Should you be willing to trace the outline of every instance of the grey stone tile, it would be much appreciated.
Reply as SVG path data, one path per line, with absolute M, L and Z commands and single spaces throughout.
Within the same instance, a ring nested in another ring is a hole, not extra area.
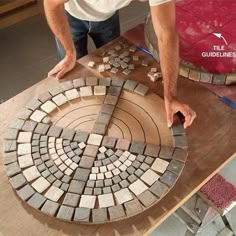
M 122 78 L 114 77 L 116 78 L 112 78 L 112 84 L 111 82 L 112 86 L 115 86 L 122 87 L 124 83 L 124 79 Z
M 123 139 L 119 139 L 117 140 L 116 149 L 124 150 L 128 150 L 130 145 L 130 141 L 128 140 Z
M 133 141 L 131 144 L 131 146 L 129 150 L 131 153 L 143 154 L 145 146 L 145 144 L 141 142 Z
M 115 108 L 115 106 L 107 104 L 103 104 L 101 107 L 101 113 L 106 113 L 104 114 L 112 115 L 113 112 Z
M 106 95 L 106 86 L 102 86 L 98 85 L 100 86 L 94 86 L 94 95 L 97 96 L 101 96 Z
M 7 130 L 4 135 L 4 139 L 9 140 L 13 140 L 17 139 L 19 131 L 20 130 L 14 129 L 7 129 Z
M 38 96 L 38 98 L 42 103 L 46 102 L 46 101 L 51 99 L 52 97 L 52 96 L 49 92 L 45 92 L 41 94 Z
M 115 105 L 116 105 L 118 100 L 118 96 L 107 95 L 105 98 L 104 103 L 104 104 Z
M 147 144 L 145 150 L 144 154 L 148 156 L 157 157 L 159 153 L 160 149 L 160 146 L 151 144 Z
M 111 82 L 111 78 L 109 77 L 103 77 L 105 78 L 100 78 L 99 81 L 99 85 L 104 86 L 110 86 Z
M 116 176 L 112 178 L 113 182 L 116 184 L 120 182 L 121 180 L 120 176 Z
M 85 183 L 81 181 L 73 180 L 72 180 L 70 184 L 68 192 L 80 194 L 82 194 L 83 190 L 85 186 Z
M 94 188 L 94 195 L 101 195 L 102 193 L 102 188 Z
M 130 174 L 133 174 L 135 172 L 135 168 L 132 166 L 131 166 L 127 168 L 127 172 Z
M 148 164 L 144 163 L 142 163 L 139 168 L 144 171 L 148 170 L 150 167 Z
M 7 176 L 11 177 L 21 172 L 21 170 L 17 162 L 14 162 L 10 164 L 5 166 L 6 170 Z
M 174 149 L 173 147 L 163 146 L 162 146 L 159 153 L 159 157 L 163 158 L 164 159 L 172 159 L 172 154 L 173 156 Z
M 213 82 L 212 80 L 213 84 L 222 85 L 226 84 L 225 83 L 226 76 L 222 74 L 216 74 L 218 75 L 214 74 L 213 78 Z
M 106 179 L 104 180 L 104 184 L 107 188 L 107 186 L 111 186 L 112 184 L 112 180 L 110 179 Z
M 114 148 L 116 143 L 116 138 L 107 136 L 104 136 L 102 143 L 102 146 L 104 146 L 108 148 Z
M 80 78 L 73 80 L 73 84 L 75 88 L 77 88 L 85 86 L 85 79 L 83 78 Z
M 28 200 L 35 192 L 33 188 L 29 185 L 28 184 L 24 186 L 24 187 L 17 191 L 18 196 L 24 201 Z
M 47 200 L 44 204 L 42 208 L 41 207 L 41 211 L 49 215 L 50 216 L 55 216 L 56 213 L 59 207 L 59 203 L 57 203 L 53 201 Z
M 119 185 L 117 184 L 115 184 L 111 186 L 113 192 L 119 191 L 121 189 Z
M 145 163 L 148 163 L 146 164 L 151 165 L 153 163 L 154 159 L 153 157 L 147 156 L 145 159 Z
M 141 177 L 139 176 L 143 175 L 144 171 L 140 169 L 138 169 L 133 173 L 138 177 Z
M 167 169 L 168 170 L 176 174 L 177 175 L 179 175 L 182 170 L 184 166 L 184 165 L 183 163 L 176 160 L 172 160 L 168 166 Z
M 161 198 L 166 194 L 169 188 L 164 184 L 159 181 L 156 181 L 149 189 L 150 191 L 158 197 Z
M 64 191 L 57 187 L 53 185 L 47 190 L 47 191 L 44 196 L 49 199 L 55 202 L 56 202 L 60 199 L 64 192 Z
M 90 209 L 86 208 L 76 208 L 75 211 L 74 217 L 74 221 L 85 222 L 89 222 L 91 211 Z
M 129 186 L 129 182 L 125 179 L 123 180 L 119 183 L 121 187 L 121 188 L 125 188 Z
M 135 89 L 134 88 L 134 92 L 140 95 L 145 96 L 148 92 L 149 88 L 146 86 L 140 83 L 139 83 Z
M 178 176 L 173 173 L 169 171 L 167 171 L 163 174 L 164 175 L 160 177 L 160 181 L 170 187 L 172 187 L 174 184 Z
M 143 209 L 143 208 L 140 202 L 136 199 L 133 200 L 125 203 L 124 204 L 124 205 L 127 216 L 131 216 L 136 214 L 142 211 Z
M 97 123 L 96 122 L 93 128 L 93 131 L 92 131 L 94 134 L 105 135 L 107 128 L 107 124 Z
M 97 77 L 86 77 L 86 86 L 94 86 L 98 84 L 98 80 Z
M 135 166 L 136 170 L 138 168 L 140 168 L 138 167 L 142 164 L 138 161 L 136 159 L 132 164 L 134 168 Z
M 87 145 L 84 151 L 83 155 L 92 157 L 96 157 L 98 150 L 99 147 L 97 146 L 91 145 Z
M 86 187 L 83 194 L 88 195 L 92 195 L 93 193 L 93 188 Z
M 123 179 L 125 179 L 130 175 L 125 171 L 124 171 L 120 173 L 120 177 Z
M 81 155 L 83 151 L 79 148 L 78 147 L 75 151 L 74 149 L 74 153 L 79 156 L 80 155 Z M 73 157 L 71 156 L 70 156 L 69 152 L 67 155 L 69 157 Z
M 40 123 L 38 123 L 36 128 L 34 132 L 37 133 L 44 135 L 46 134 L 50 126 L 46 124 Z
M 116 74 L 118 71 L 118 69 L 113 67 L 110 71 L 111 73 Z
M 38 107 L 42 104 L 38 99 L 34 98 L 31 100 L 29 100 L 31 101 L 26 104 L 26 108 L 30 109 L 31 110 L 37 110 L 35 109 L 40 108 Z
M 185 132 L 184 128 L 182 124 L 174 124 L 174 126 L 173 124 L 171 128 L 172 134 L 173 135 L 181 135 L 185 134 Z
M 106 158 L 107 159 L 103 159 L 102 162 L 103 165 L 107 165 L 111 163 L 110 159 Z
M 67 193 L 65 196 L 62 204 L 65 205 L 73 207 L 77 207 L 78 206 L 79 198 L 80 200 L 80 195 L 71 193 Z
M 25 121 L 20 119 L 16 119 L 14 120 L 10 123 L 9 128 L 14 129 L 16 129 L 21 130 L 23 126 Z
M 57 138 L 60 137 L 61 131 L 62 133 L 62 128 L 61 127 L 51 126 L 49 129 L 48 133 L 47 134 L 48 136 L 57 137 Z
M 6 140 L 4 143 L 4 151 L 5 153 L 9 152 L 16 151 L 17 147 L 16 142 L 16 140 Z
M 70 129 L 64 128 L 60 137 L 64 139 L 73 140 L 73 139 L 75 135 L 75 131 Z
M 41 208 L 41 207 L 44 203 L 46 200 L 46 198 L 40 194 L 36 192 L 27 202 L 29 205 L 37 209 Z
M 131 80 L 126 80 L 125 84 L 124 84 L 123 88 L 130 91 L 134 91 L 134 90 L 136 87 L 138 83 L 137 81 Z
M 183 136 L 173 136 L 174 146 L 174 147 L 181 148 L 185 149 L 189 147 L 188 146 L 187 140 L 185 135 L 181 135 Z
M 90 170 L 85 169 L 81 168 L 77 168 L 75 173 L 73 179 L 78 180 L 85 181 L 83 182 L 87 181 L 88 178 L 90 173 Z
M 80 142 L 85 142 L 85 144 L 88 138 L 89 134 L 85 132 L 77 131 L 74 137 L 73 141 Z
M 86 185 L 87 187 L 91 187 L 91 188 L 95 187 L 95 181 L 93 180 L 88 180 Z
M 58 187 L 56 188 L 60 188 L 60 187 L 62 183 L 61 181 L 57 179 L 53 184 L 53 186 Z
M 145 156 L 140 154 L 138 156 L 137 154 L 136 160 L 140 162 L 144 162 L 145 158 Z
M 52 175 L 50 175 L 47 177 L 47 181 L 50 183 L 54 183 L 52 182 L 56 181 L 56 178 Z
M 4 160 L 4 164 L 6 165 L 17 161 L 17 155 L 15 151 L 13 152 L 5 153 L 3 156 Z
M 183 162 L 185 162 L 187 158 L 188 154 L 186 150 L 177 148 L 174 150 L 173 157 L 173 159 Z
M 138 199 L 141 201 L 144 206 L 148 207 L 155 203 L 157 199 L 155 195 L 154 195 L 148 190 L 146 190 L 146 191 L 142 193 L 139 196 L 138 194 Z
M 124 218 L 126 216 L 125 213 L 124 209 L 122 205 L 115 205 L 117 206 L 109 207 L 108 209 L 109 215 L 111 220 L 116 220 Z
M 70 184 L 64 183 L 63 182 L 60 188 L 64 191 L 68 191 L 69 185 Z
M 103 180 L 96 180 L 95 184 L 97 188 L 98 187 L 104 187 L 104 183 Z
M 111 115 L 103 113 L 99 113 L 96 120 L 96 123 L 107 124 L 108 125 L 110 121 L 111 117 Z
M 122 88 L 117 86 L 110 86 L 108 90 L 108 91 L 107 95 L 114 96 L 120 97 L 119 96 L 121 92 Z
M 63 220 L 70 221 L 71 221 L 73 216 L 74 210 L 74 208 L 73 207 L 69 207 L 61 205 L 56 217 Z
M 103 194 L 111 193 L 111 187 L 107 186 L 109 187 L 104 187 L 103 190 Z
M 69 90 L 74 88 L 72 81 L 62 81 L 64 82 L 60 82 L 60 87 L 65 91 Z
M 85 97 L 92 96 L 93 95 L 93 91 L 91 86 L 84 86 L 86 87 L 81 87 L 80 90 L 80 95 L 81 97 Z
M 15 116 L 18 118 L 24 120 L 28 119 L 32 113 L 32 111 L 27 109 L 25 109 L 21 111 Z
M 48 90 L 51 95 L 54 96 L 55 96 L 63 92 L 62 88 L 58 86 L 54 86 L 50 88 L 48 89 L 50 90 Z
M 107 213 L 107 208 L 101 208 L 99 209 L 92 209 L 92 219 L 93 223 L 103 223 L 107 222 L 108 218 Z

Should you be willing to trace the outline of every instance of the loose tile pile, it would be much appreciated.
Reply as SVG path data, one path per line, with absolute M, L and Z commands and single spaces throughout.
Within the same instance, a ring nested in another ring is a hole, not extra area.
M 16 120 L 11 123 L 5 135 L 5 149 L 4 161 L 7 175 L 12 186 L 20 198 L 31 206 L 49 215 L 63 220 L 84 223 L 104 223 L 122 219 L 139 213 L 151 206 L 161 199 L 175 183 L 183 168 L 187 157 L 187 142 L 182 125 L 176 125 L 171 128 L 174 142 L 174 147 L 161 146 L 106 136 L 106 131 L 121 92 L 124 89 L 144 96 L 148 91 L 147 87 L 132 80 L 124 80 L 120 78 L 104 78 L 88 77 L 65 82 L 51 88 L 46 92 L 28 103 L 25 110 L 18 115 Z M 92 95 L 105 97 L 101 110 L 96 120 L 92 133 L 88 133 L 55 126 L 51 124 L 49 114 L 70 101 L 80 97 L 87 97 Z

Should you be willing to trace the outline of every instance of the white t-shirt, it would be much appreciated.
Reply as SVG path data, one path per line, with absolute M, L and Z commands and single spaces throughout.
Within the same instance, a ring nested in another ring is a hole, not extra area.
M 120 9 L 130 4 L 132 0 L 69 0 L 69 1 L 65 3 L 65 7 L 66 11 L 76 18 L 83 20 L 94 21 L 103 21 L 107 19 L 112 16 L 115 12 L 115 11 Z M 167 2 L 172 1 L 170 0 L 149 0 L 149 5 L 152 6 L 158 5 Z

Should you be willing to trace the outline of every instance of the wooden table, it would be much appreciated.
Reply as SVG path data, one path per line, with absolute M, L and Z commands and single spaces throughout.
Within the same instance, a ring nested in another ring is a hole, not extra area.
M 180 78 L 178 91 L 180 99 L 189 104 L 196 110 L 198 117 L 191 127 L 187 131 L 187 135 L 189 143 L 189 156 L 182 174 L 176 184 L 164 198 L 153 207 L 138 215 L 122 221 L 100 225 L 80 225 L 63 222 L 45 215 L 33 209 L 26 204 L 20 201 L 11 188 L 5 173 L 2 158 L 0 158 L 0 184 L 1 188 L 0 195 L 0 231 L 4 236 L 29 235 L 45 235 L 49 236 L 70 235 L 138 235 L 143 235 L 152 230 L 161 223 L 196 192 L 216 173 L 221 169 L 235 156 L 236 116 L 236 112 L 221 102 L 218 97 L 208 91 L 197 83 L 184 79 Z M 32 97 L 36 97 L 51 85 L 58 82 L 52 78 L 47 78 L 42 81 L 0 105 L 0 155 L 3 156 L 3 135 L 9 122 L 13 120 L 16 114 Z M 87 61 L 94 58 L 97 51 L 81 59 L 75 69 L 65 77 L 68 79 L 73 79 L 77 77 L 92 75 L 101 76 L 112 75 L 106 73 L 100 74 L 94 70 L 86 68 Z M 153 83 L 148 80 L 146 76 L 148 68 L 141 67 L 136 70 L 132 76 L 137 80 L 149 86 L 153 92 L 155 92 L 161 96 L 163 90 L 161 82 Z M 108 47 L 117 42 L 112 42 L 98 51 Z M 154 65 L 156 63 L 149 58 L 149 62 Z

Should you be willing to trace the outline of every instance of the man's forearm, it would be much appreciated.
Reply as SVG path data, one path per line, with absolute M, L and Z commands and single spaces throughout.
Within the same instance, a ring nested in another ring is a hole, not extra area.
M 179 48 L 178 35 L 174 33 L 168 34 L 168 33 L 163 35 L 158 39 L 159 51 L 161 68 L 163 76 L 164 90 L 164 95 L 167 100 L 171 100 L 173 98 L 177 96 L 177 83 L 179 67 Z
M 64 8 L 64 4 L 67 0 L 45 0 L 44 3 L 45 12 L 48 23 L 51 29 L 57 38 L 61 43 L 64 49 L 67 56 L 75 56 L 75 50 L 69 27 Z

